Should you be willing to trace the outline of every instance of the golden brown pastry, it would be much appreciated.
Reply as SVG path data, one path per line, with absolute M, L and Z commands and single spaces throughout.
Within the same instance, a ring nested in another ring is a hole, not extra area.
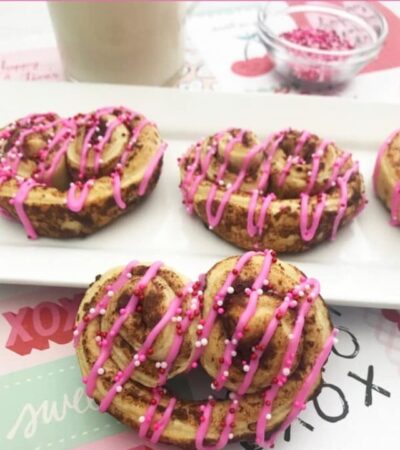
M 279 252 L 300 252 L 330 238 L 335 238 L 338 229 L 352 220 L 364 208 L 365 200 L 363 177 L 359 172 L 358 163 L 354 162 L 350 153 L 342 151 L 332 142 L 323 140 L 306 131 L 300 132 L 290 129 L 275 133 L 262 142 L 250 131 L 239 129 L 228 129 L 212 136 L 191 147 L 180 161 L 181 177 L 181 189 L 185 206 L 189 213 L 195 212 L 207 226 L 222 238 L 244 249 L 258 249 L 271 248 Z
M 314 279 L 307 278 L 295 267 L 276 259 L 274 251 L 249 252 L 239 257 L 232 257 L 219 262 L 194 284 L 159 262 L 150 265 L 133 262 L 122 268 L 112 270 L 100 277 L 90 286 L 79 308 L 74 336 L 86 391 L 100 406 L 100 411 L 107 411 L 154 443 L 158 441 L 189 449 L 221 449 L 230 442 L 243 439 L 255 440 L 259 445 L 272 445 L 278 432 L 286 428 L 317 392 L 321 382 L 321 372 L 334 343 L 337 330 L 333 330 L 327 308 L 319 293 L 319 283 Z M 189 401 L 178 398 L 164 386 L 168 378 L 196 368 L 200 363 L 211 377 L 211 395 L 203 401 Z M 225 387 L 231 392 L 223 401 L 213 394 Z
M 166 145 L 161 141 L 156 126 L 140 114 L 122 107 L 111 107 L 100 109 L 88 114 L 80 114 L 64 120 L 55 114 L 33 114 L 8 125 L 0 131 L 0 211 L 22 222 L 29 238 L 35 238 L 39 235 L 59 238 L 80 236 L 90 234 L 109 223 L 152 191 L 160 175 L 163 155 Z
M 378 153 L 373 178 L 375 191 L 378 196 L 390 211 L 391 215 L 391 219 L 390 223 L 395 226 L 400 226 L 400 130 L 396 130 L 382 145 Z

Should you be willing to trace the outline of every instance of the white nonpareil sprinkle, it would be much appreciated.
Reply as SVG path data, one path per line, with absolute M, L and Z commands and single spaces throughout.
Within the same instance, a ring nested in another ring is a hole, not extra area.
M 94 314 L 95 312 L 95 308 L 90 308 L 89 313 Z
M 239 344 L 238 343 L 238 340 L 235 338 L 232 339 L 232 344 L 235 345 Z
M 230 285 L 227 289 L 227 291 L 229 294 L 233 294 L 234 292 L 234 288 L 231 286 Z
M 118 385 L 117 387 L 116 385 L 116 392 L 120 393 L 122 390 L 122 386 Z
M 229 376 L 229 373 L 226 369 L 223 373 L 224 376 L 227 377 Z
M 105 315 L 106 311 L 104 308 L 101 308 L 99 312 L 101 316 L 102 315 Z
M 224 344 L 227 345 L 228 345 L 230 341 L 227 339 L 225 339 Z
M 195 343 L 195 347 L 198 348 L 200 348 L 202 345 L 200 341 L 196 341 Z
M 269 420 L 272 418 L 271 414 L 269 413 L 267 414 L 266 415 L 266 419 Z
M 263 282 L 263 285 L 266 286 L 269 284 L 269 280 L 267 279 L 266 278 Z
M 291 332 L 288 336 L 288 339 L 291 340 L 295 337 L 294 336 Z
M 209 227 L 209 230 L 213 230 L 213 226 L 209 225 L 208 229 Z
M 229 440 L 232 440 L 234 436 L 233 433 L 229 433 L 229 437 L 228 435 Z
M 95 340 L 96 342 L 100 342 L 101 341 L 101 337 L 100 336 L 96 336 Z
M 245 364 L 243 367 L 243 371 L 246 372 L 248 372 L 250 369 L 249 365 Z
M 290 369 L 285 367 L 282 371 L 283 375 L 285 376 L 289 376 L 290 372 Z
M 144 423 L 145 421 L 145 417 L 144 416 L 140 416 L 139 419 L 139 423 Z
M 231 353 L 232 356 L 235 357 L 237 356 L 237 353 L 234 349 Z
M 97 371 L 98 375 L 103 375 L 105 372 L 104 368 L 100 367 Z
M 217 303 L 218 306 L 223 306 L 223 300 L 218 300 Z
M 206 338 L 202 338 L 201 340 L 201 344 L 202 346 L 206 346 L 208 343 L 208 339 Z
M 161 368 L 165 369 L 169 366 L 168 365 L 166 361 L 162 361 L 164 362 L 161 362 Z
M 107 292 L 107 294 L 110 298 L 111 297 L 114 295 L 114 291 L 110 290 Z
M 258 295 L 262 295 L 263 293 L 263 291 L 260 287 L 258 290 L 257 288 L 257 293 Z
M 139 367 L 141 364 L 139 360 L 136 360 L 134 363 L 135 367 Z
M 79 333 L 78 330 L 74 330 L 73 332 L 73 336 L 78 336 Z

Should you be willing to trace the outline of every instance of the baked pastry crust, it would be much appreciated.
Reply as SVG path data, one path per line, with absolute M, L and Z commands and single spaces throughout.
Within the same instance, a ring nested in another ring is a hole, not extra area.
M 373 179 L 374 183 L 374 188 L 377 195 L 382 201 L 390 212 L 391 216 L 390 223 L 395 226 L 400 226 L 400 130 L 395 130 L 382 145 L 379 150 L 376 162 Z
M 339 228 L 350 222 L 365 206 L 364 182 L 358 166 L 349 153 L 342 151 L 334 144 L 306 131 L 300 132 L 290 129 L 275 133 L 262 142 L 250 131 L 239 129 L 229 129 L 209 137 L 191 147 L 180 160 L 181 188 L 184 203 L 189 214 L 195 212 L 213 232 L 227 241 L 247 250 L 270 248 L 280 252 L 300 252 L 328 239 L 334 239 Z
M 228 258 L 218 263 L 195 283 L 189 282 L 181 275 L 158 262 L 151 265 L 133 262 L 124 268 L 113 269 L 97 279 L 86 292 L 77 314 L 77 326 L 74 332 L 77 354 L 87 392 L 100 406 L 100 411 L 107 411 L 154 443 L 159 441 L 183 448 L 200 449 L 216 445 L 220 449 L 229 442 L 245 439 L 255 440 L 263 446 L 266 432 L 271 445 L 278 431 L 282 431 L 305 406 L 305 402 L 317 394 L 321 381 L 321 371 L 335 340 L 337 330 L 333 330 L 326 305 L 320 295 L 318 281 L 306 278 L 296 267 L 276 259 L 274 252 L 266 251 Z M 189 401 L 177 398 L 165 386 L 166 379 L 195 368 L 199 362 L 212 377 L 212 389 L 219 390 L 225 386 L 232 392 L 227 400 L 217 400 L 213 396 L 203 401 Z M 159 331 L 149 350 L 150 335 L 155 328 Z M 158 324 L 169 314 L 171 318 L 160 328 Z M 174 344 L 179 337 L 183 339 L 178 351 Z M 174 350 L 177 356 L 172 362 L 169 357 Z M 250 370 L 242 363 L 245 358 Z
M 0 209 L 23 224 L 29 238 L 44 236 L 58 238 L 65 238 L 88 235 L 103 227 L 140 201 L 154 189 L 160 175 L 163 155 L 166 146 L 161 140 L 156 126 L 140 114 L 121 107 L 100 108 L 89 114 L 79 114 L 71 118 L 63 119 L 52 113 L 30 115 L 11 124 L 0 131 Z

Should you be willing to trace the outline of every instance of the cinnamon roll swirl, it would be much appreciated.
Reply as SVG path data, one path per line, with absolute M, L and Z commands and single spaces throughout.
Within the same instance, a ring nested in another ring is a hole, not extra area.
M 80 236 L 90 234 L 109 223 L 152 191 L 160 175 L 163 154 L 166 146 L 160 139 L 156 126 L 140 114 L 123 107 L 110 107 L 100 109 L 88 114 L 81 114 L 65 119 L 53 114 L 33 114 L 8 125 L 0 131 L 0 207 L 2 211 L 20 221 L 24 227 L 29 238 L 35 238 L 39 235 L 59 238 Z
M 241 129 L 227 129 L 193 145 L 180 160 L 181 184 L 184 205 L 189 213 L 196 213 L 209 228 L 222 238 L 244 249 L 258 249 L 271 248 L 279 252 L 300 252 L 328 239 L 334 239 L 339 228 L 350 222 L 362 209 L 365 203 L 364 184 L 358 162 L 354 162 L 350 153 L 342 151 L 332 142 L 324 140 L 306 131 L 300 132 L 289 129 L 275 133 L 261 142 L 253 132 Z
M 378 153 L 373 178 L 375 192 L 389 210 L 391 215 L 390 223 L 395 226 L 400 226 L 400 130 L 395 130 L 382 145 Z
M 253 439 L 260 445 L 273 445 L 278 433 L 286 428 L 305 406 L 307 401 L 317 394 L 323 367 L 335 342 L 337 330 L 333 330 L 326 306 L 320 295 L 318 281 L 304 276 L 296 267 L 278 260 L 272 250 L 249 252 L 239 257 L 231 257 L 219 262 L 194 284 L 158 261 L 151 265 L 133 262 L 122 268 L 111 270 L 97 280 L 88 290 L 79 308 L 74 336 L 86 391 L 100 406 L 100 411 L 107 411 L 154 443 L 158 441 L 189 449 L 221 449 L 230 442 L 242 439 Z M 200 363 L 211 378 L 211 395 L 205 401 L 191 401 L 177 398 L 166 385 L 167 380 L 177 374 L 195 369 Z M 213 393 L 227 387 L 230 393 L 226 399 L 218 399 Z

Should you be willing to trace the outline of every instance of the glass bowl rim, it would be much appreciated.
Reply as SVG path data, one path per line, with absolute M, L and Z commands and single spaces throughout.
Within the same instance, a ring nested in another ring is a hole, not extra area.
M 259 30 L 262 33 L 260 37 L 263 42 L 265 37 L 272 45 L 280 47 L 285 50 L 290 49 L 295 50 L 312 55 L 337 56 L 350 56 L 366 57 L 368 53 L 373 53 L 381 47 L 386 39 L 388 34 L 388 25 L 385 17 L 372 5 L 368 2 L 366 2 L 380 22 L 381 30 L 380 34 L 377 33 L 377 39 L 371 43 L 362 47 L 346 50 L 325 50 L 309 47 L 294 43 L 286 39 L 282 38 L 265 26 L 265 16 L 270 5 L 266 3 L 259 8 L 257 21 Z M 312 10 L 314 6 L 319 10 L 324 10 L 338 14 L 342 16 L 351 16 L 353 21 L 361 23 L 366 21 L 351 13 L 345 11 L 342 7 L 324 2 L 312 2 L 307 9 Z M 288 5 L 285 11 L 292 10 L 301 10 L 305 5 Z

